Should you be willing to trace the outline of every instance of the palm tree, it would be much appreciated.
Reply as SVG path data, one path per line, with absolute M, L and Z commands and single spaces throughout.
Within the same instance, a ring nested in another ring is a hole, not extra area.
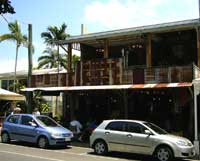
M 59 28 L 55 26 L 50 26 L 48 27 L 46 32 L 41 33 L 41 37 L 44 38 L 44 42 L 49 46 L 53 47 L 55 46 L 55 42 L 59 41 L 60 40 L 64 40 L 68 37 L 71 36 L 65 32 L 65 31 L 67 27 L 68 26 L 64 23 L 63 23 L 60 28 Z M 61 44 L 61 46 L 63 49 L 64 50 L 67 52 L 67 51 Z
M 65 31 L 67 27 L 68 26 L 64 23 L 63 23 L 60 28 L 59 28 L 55 26 L 50 26 L 48 27 L 46 32 L 41 33 L 41 37 L 44 38 L 44 41 L 47 45 L 48 46 L 54 47 L 55 46 L 55 42 L 59 41 L 60 40 L 64 40 L 68 37 L 71 36 L 65 32 Z M 58 86 L 59 84 L 59 70 L 60 64 L 59 66 L 60 61 L 59 63 L 60 58 L 59 53 L 59 45 L 57 45 L 57 49 L 58 55 L 57 54 L 58 58 L 57 56 L 58 60 L 57 58 L 58 66 L 57 64 L 58 72 L 57 78 L 58 80 Z M 67 53 L 67 51 L 61 44 L 62 49 L 66 51 Z
M 38 69 L 45 68 L 45 69 L 52 68 L 57 68 L 60 64 L 60 67 L 62 67 L 66 69 L 67 69 L 67 55 L 65 54 L 60 54 L 59 58 L 58 55 L 58 54 L 57 50 L 55 50 L 51 48 L 48 47 L 47 49 L 42 52 L 47 54 L 48 55 L 44 55 L 38 58 L 38 63 L 39 61 L 38 68 Z M 74 69 L 75 65 L 75 61 L 76 62 L 80 60 L 80 56 L 74 55 L 72 57 L 72 64 Z M 59 60 L 59 64 L 58 63 L 58 58 Z
M 57 68 L 59 64 L 61 66 L 59 67 L 64 67 L 66 70 L 67 66 L 67 55 L 63 54 L 62 54 L 58 57 L 59 54 L 58 54 L 57 50 L 53 49 L 48 47 L 43 53 L 45 54 L 46 52 L 46 55 L 44 55 L 38 58 L 38 62 L 39 62 L 38 66 L 39 70 L 41 68 Z M 59 62 L 61 63 L 58 63 Z
M 19 25 L 18 21 L 14 21 L 13 23 L 9 23 L 8 26 L 10 33 L 1 35 L 0 38 L 0 42 L 5 40 L 9 40 L 17 42 L 16 43 L 16 55 L 15 60 L 14 77 L 14 90 L 15 92 L 16 76 L 17 65 L 18 55 L 18 51 L 20 46 L 23 45 L 27 47 L 28 41 L 27 36 L 22 34 L 20 24 Z

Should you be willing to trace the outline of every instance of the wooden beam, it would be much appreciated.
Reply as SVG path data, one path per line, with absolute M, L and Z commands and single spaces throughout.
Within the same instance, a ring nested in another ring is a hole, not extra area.
M 198 28 L 196 28 L 197 38 L 197 66 L 200 67 L 200 30 L 199 32 L 200 29 Z
M 150 34 L 147 35 L 146 51 L 146 63 L 147 67 L 151 67 L 152 65 L 152 49 L 151 51 L 152 47 L 152 42 L 151 44 L 152 35 Z
M 67 70 L 68 76 L 68 85 L 71 85 L 72 79 L 71 78 L 72 74 L 71 76 L 72 68 L 72 45 L 70 42 L 68 45 L 68 66 Z
M 104 41 L 104 58 L 108 58 L 109 51 L 108 47 L 109 49 L 109 41 L 110 40 L 106 39 Z

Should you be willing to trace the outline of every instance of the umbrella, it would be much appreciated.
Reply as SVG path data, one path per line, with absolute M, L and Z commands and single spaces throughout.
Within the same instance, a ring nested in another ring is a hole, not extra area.
M 12 92 L 4 89 L 0 88 L 0 100 L 11 100 L 16 101 L 25 100 L 25 97 L 24 96 L 17 93 Z

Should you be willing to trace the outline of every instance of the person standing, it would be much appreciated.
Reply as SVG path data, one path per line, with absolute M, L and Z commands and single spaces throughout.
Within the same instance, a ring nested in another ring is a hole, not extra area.
M 75 139 L 79 139 L 77 138 L 81 135 L 81 131 L 83 127 L 81 123 L 77 120 L 76 120 L 75 116 L 70 123 L 70 130 L 73 132 Z
M 32 114 L 36 115 L 40 115 L 40 112 L 38 108 L 35 108 Z

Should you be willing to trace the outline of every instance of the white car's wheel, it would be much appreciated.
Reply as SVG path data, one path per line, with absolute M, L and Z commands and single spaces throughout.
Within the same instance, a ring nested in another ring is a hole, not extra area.
M 171 161 L 173 158 L 173 154 L 171 149 L 170 148 L 166 146 L 161 146 L 163 147 L 159 147 L 156 151 L 156 155 L 155 153 L 157 159 L 160 161 Z
M 38 144 L 37 142 L 39 148 L 43 148 L 43 149 L 48 147 L 48 139 L 47 138 L 42 136 L 42 138 L 41 136 L 38 140 Z
M 101 155 L 105 155 L 108 151 L 107 145 L 104 141 L 100 140 L 97 140 L 94 145 L 94 150 L 96 154 Z
M 3 132 L 1 136 L 1 139 L 2 143 L 10 143 L 10 137 L 8 133 L 7 132 Z

